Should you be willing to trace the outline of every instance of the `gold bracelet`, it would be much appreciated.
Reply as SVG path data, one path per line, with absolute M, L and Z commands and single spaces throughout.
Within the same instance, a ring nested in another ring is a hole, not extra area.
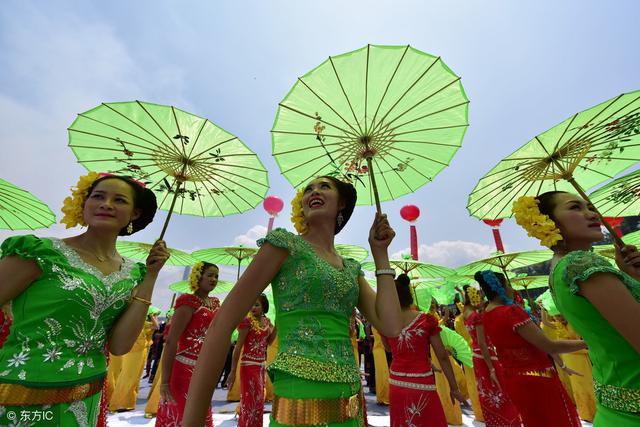
M 132 301 L 138 301 L 149 306 L 151 305 L 151 301 L 144 299 L 135 295 L 133 296 L 132 297 Z

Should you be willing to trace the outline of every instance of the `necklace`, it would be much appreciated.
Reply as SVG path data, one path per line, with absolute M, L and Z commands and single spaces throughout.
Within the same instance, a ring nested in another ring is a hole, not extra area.
M 209 297 L 202 297 L 198 295 L 194 295 L 201 301 L 204 306 L 210 309 L 212 309 L 213 308 L 212 303 Z
M 108 258 L 109 259 L 111 260 L 115 258 L 116 253 L 116 249 L 114 249 L 112 254 L 107 256 L 101 256 L 89 250 L 85 247 L 81 247 L 82 250 L 92 255 L 93 256 L 101 263 L 106 262 Z

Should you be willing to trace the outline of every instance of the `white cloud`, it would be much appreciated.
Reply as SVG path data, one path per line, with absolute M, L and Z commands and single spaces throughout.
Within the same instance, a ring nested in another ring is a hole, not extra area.
M 418 247 L 418 259 L 422 261 L 454 268 L 464 265 L 470 262 L 490 256 L 495 250 L 494 246 L 480 244 L 475 242 L 463 241 L 440 241 L 430 245 L 423 244 Z M 398 258 L 405 254 L 410 254 L 410 247 L 392 254 L 392 258 Z
M 267 233 L 267 227 L 260 225 L 255 225 L 244 234 L 235 237 L 234 240 L 235 244 L 240 245 L 252 247 L 256 247 L 256 241 L 260 238 L 265 237 Z

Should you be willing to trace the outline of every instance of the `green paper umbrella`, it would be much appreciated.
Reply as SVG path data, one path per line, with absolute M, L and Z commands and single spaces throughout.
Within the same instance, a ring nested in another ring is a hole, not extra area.
M 552 296 L 550 290 L 547 290 L 536 299 L 536 302 L 540 305 L 547 311 L 550 316 L 556 316 L 561 314 L 557 308 L 554 301 Z
M 90 170 L 134 176 L 158 194 L 158 208 L 169 211 L 161 235 L 162 239 L 172 213 L 195 215 L 206 217 L 232 215 L 252 209 L 263 201 L 268 189 L 268 179 L 267 172 L 256 154 L 236 137 L 205 119 L 170 106 L 135 101 L 104 104 L 80 114 L 69 128 L 69 145 L 81 164 Z
M 511 278 L 510 281 L 513 289 L 520 291 L 520 290 L 524 290 L 528 292 L 529 289 L 533 289 L 544 288 L 549 286 L 549 275 L 541 275 L 539 276 L 528 276 Z
M 236 247 L 225 247 L 204 249 L 193 252 L 192 256 L 199 260 L 215 264 L 228 265 L 232 265 L 237 266 L 237 276 L 239 279 L 240 273 L 240 266 L 249 264 L 253 256 L 257 253 L 258 249 L 249 247 L 238 246 Z
M 118 240 L 116 243 L 116 248 L 122 257 L 143 261 L 147 258 L 152 247 L 152 244 L 130 241 Z M 175 266 L 192 266 L 198 261 L 187 253 L 176 249 L 168 248 L 170 256 L 166 262 L 166 265 Z
M 435 280 L 419 279 L 414 281 L 415 285 L 414 289 L 418 307 L 424 308 L 428 311 L 431 302 L 431 298 L 435 298 L 438 304 L 445 305 L 453 304 L 457 292 L 453 283 L 443 280 L 433 281 Z
M 149 306 L 148 311 L 148 315 L 154 314 L 158 314 L 158 316 L 161 312 L 161 311 L 158 307 L 154 306 Z
M 590 194 L 590 199 L 598 209 L 602 215 L 609 217 L 619 217 L 640 215 L 640 170 L 638 170 L 615 180 Z
M 509 278 L 508 271 L 518 268 L 524 267 L 546 261 L 551 259 L 553 255 L 552 250 L 535 250 L 531 251 L 518 252 L 503 254 L 499 253 L 491 257 L 476 261 L 455 270 L 458 275 L 472 276 L 478 271 L 489 270 L 501 272 Z
M 0 229 L 17 230 L 32 230 L 49 227 L 56 222 L 55 214 L 51 211 L 47 205 L 28 192 L 0 178 Z
M 185 280 L 179 281 L 172 284 L 167 287 L 172 291 L 178 293 L 192 293 L 192 292 L 189 286 L 189 282 Z M 217 294 L 227 293 L 231 291 L 236 283 L 222 280 L 219 280 L 217 284 L 212 293 Z
M 468 100 L 460 80 L 441 59 L 408 46 L 390 46 L 368 45 L 360 49 L 330 58 L 300 78 L 280 103 L 272 130 L 273 140 L 273 154 L 285 178 L 297 189 L 318 175 L 332 175 L 351 182 L 357 187 L 359 205 L 375 205 L 380 212 L 380 201 L 392 200 L 414 191 L 432 180 L 450 161 L 460 146 L 468 125 Z
M 336 244 L 335 246 L 336 252 L 342 257 L 355 259 L 358 262 L 362 262 L 368 257 L 369 253 L 367 250 L 359 246 L 354 245 L 342 244 Z
M 467 341 L 460 335 L 447 327 L 442 327 L 440 334 L 440 336 L 446 349 L 451 352 L 453 357 L 468 367 L 473 367 L 473 353 Z
M 537 136 L 503 160 L 482 178 L 469 196 L 467 209 L 471 215 L 480 219 L 498 219 L 512 216 L 512 202 L 524 195 L 534 196 L 552 190 L 576 191 L 586 200 L 590 200 L 583 189 L 589 189 L 615 176 L 640 161 L 640 90 L 618 96 L 582 112 L 576 114 L 549 130 Z M 605 223 L 611 233 L 615 234 L 609 225 Z
M 443 278 L 454 274 L 453 270 L 442 266 L 405 259 L 395 259 L 390 261 L 390 266 L 396 270 L 396 274 L 400 274 L 402 273 L 410 275 L 411 278 Z M 376 271 L 375 263 L 371 260 L 366 262 L 362 263 L 362 269 L 370 271 Z

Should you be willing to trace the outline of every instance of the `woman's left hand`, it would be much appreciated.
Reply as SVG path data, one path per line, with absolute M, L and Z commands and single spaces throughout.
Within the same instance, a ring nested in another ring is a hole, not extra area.
M 157 274 L 161 269 L 164 265 L 170 255 L 165 242 L 162 240 L 157 240 L 154 244 L 150 251 L 146 261 L 147 271 L 149 273 L 153 273 Z
M 369 237 L 369 241 L 372 251 L 376 249 L 386 250 L 395 236 L 395 232 L 389 223 L 386 214 L 379 214 L 377 212 L 375 218 L 370 230 Z
M 466 400 L 459 390 L 455 389 L 457 390 L 450 390 L 450 394 L 451 402 L 454 405 L 456 400 L 463 404 L 463 405 L 467 403 Z
M 620 248 L 616 246 L 615 257 L 616 263 L 620 269 L 634 278 L 640 281 L 640 253 L 634 245 L 625 245 L 624 247 Z

